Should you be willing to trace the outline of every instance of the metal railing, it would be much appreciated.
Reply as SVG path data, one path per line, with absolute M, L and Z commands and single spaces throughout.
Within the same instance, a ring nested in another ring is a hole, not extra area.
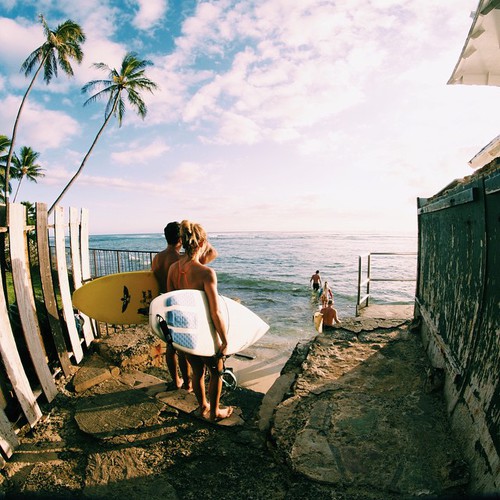
M 106 249 L 94 249 L 89 249 L 90 271 L 90 275 L 92 279 L 110 274 L 125 272 L 147 270 L 151 268 L 152 261 L 157 252 L 153 251 L 120 250 Z M 50 246 L 52 266 L 55 266 L 55 246 Z M 67 253 L 67 266 L 69 270 L 73 269 L 69 251 Z
M 89 249 L 90 261 L 90 273 L 92 278 L 94 278 L 110 274 L 125 272 L 147 270 L 151 268 L 152 261 L 157 252 L 147 251 L 124 250 L 94 249 Z
M 395 278 L 391 277 L 373 278 L 372 275 L 372 256 L 417 256 L 416 252 L 375 252 L 371 253 L 365 254 L 359 256 L 358 267 L 358 284 L 356 310 L 356 316 L 359 316 L 359 311 L 369 305 L 370 298 L 372 298 L 370 290 L 370 286 L 372 282 L 416 282 L 416 265 L 414 277 L 409 278 L 405 277 L 399 277 Z M 363 281 L 363 259 L 366 259 L 366 277 Z M 362 296 L 362 290 L 365 286 L 365 294 Z

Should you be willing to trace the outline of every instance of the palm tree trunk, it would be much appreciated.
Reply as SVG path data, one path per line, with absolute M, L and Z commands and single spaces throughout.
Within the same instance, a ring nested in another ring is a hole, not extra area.
M 101 135 L 104 129 L 109 122 L 115 111 L 118 100 L 119 94 L 118 92 L 112 109 L 106 118 L 103 124 L 99 130 L 90 148 L 85 156 L 82 161 L 81 165 L 71 179 L 57 198 L 49 209 L 48 212 L 48 216 L 51 214 L 55 207 L 63 197 L 67 191 L 71 186 L 77 178 L 83 169 L 85 165 L 88 158 L 93 150 L 94 147 Z
M 18 186 L 17 186 L 13 201 L 15 204 L 17 197 L 20 187 L 21 183 L 24 177 L 25 176 L 22 176 L 19 181 Z
M 40 65 L 34 75 L 24 95 L 19 108 L 14 124 L 9 151 L 6 163 L 5 176 L 5 201 L 7 213 L 7 222 L 8 224 L 9 202 L 9 194 L 8 189 L 9 183 L 10 167 L 13 154 L 18 125 L 21 113 L 24 106 L 25 102 L 33 87 L 36 79 L 43 67 L 47 55 L 42 60 Z

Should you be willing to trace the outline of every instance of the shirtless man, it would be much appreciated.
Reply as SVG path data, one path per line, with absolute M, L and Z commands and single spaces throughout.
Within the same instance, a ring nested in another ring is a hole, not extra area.
M 167 248 L 155 255 L 152 264 L 152 269 L 158 282 L 160 294 L 167 292 L 167 279 L 170 266 L 180 258 L 180 251 L 182 244 L 180 236 L 180 224 L 177 222 L 170 222 L 164 229 L 164 233 L 167 244 Z M 175 348 L 171 345 L 167 344 L 166 353 L 166 359 L 168 370 L 177 389 L 183 388 L 189 391 L 192 391 L 190 368 L 183 352 L 177 352 Z M 217 257 L 218 253 L 209 243 L 200 259 L 203 264 L 211 262 Z M 178 374 L 180 369 L 182 377 Z
M 340 324 L 341 322 L 338 318 L 337 314 L 337 310 L 333 306 L 333 299 L 329 299 L 327 306 L 323 307 L 320 312 L 323 316 L 323 331 L 331 331 L 335 329 L 334 326 L 336 324 Z
M 310 280 L 310 284 L 312 281 L 312 287 L 315 292 L 317 292 L 319 289 L 321 285 L 321 278 L 319 272 L 319 270 L 318 270 L 311 276 Z

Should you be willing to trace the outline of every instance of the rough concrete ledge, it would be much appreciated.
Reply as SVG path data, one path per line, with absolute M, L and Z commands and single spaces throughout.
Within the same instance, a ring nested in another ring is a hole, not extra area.
M 278 451 L 293 470 L 317 482 L 355 489 L 371 488 L 389 496 L 394 493 L 405 496 L 438 495 L 463 493 L 468 483 L 468 469 L 452 436 L 449 426 L 443 396 L 428 381 L 429 366 L 419 337 L 409 331 L 409 320 L 370 320 L 355 319 L 344 322 L 335 332 L 318 335 L 311 343 L 291 391 L 291 395 L 277 406 L 272 422 L 271 433 Z

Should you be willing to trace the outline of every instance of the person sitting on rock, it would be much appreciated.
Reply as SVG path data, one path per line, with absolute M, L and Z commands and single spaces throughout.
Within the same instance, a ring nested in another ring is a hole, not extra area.
M 327 306 L 322 308 L 320 312 L 323 316 L 323 332 L 330 331 L 334 330 L 336 324 L 340 324 L 342 322 L 338 319 L 337 310 L 333 306 L 333 299 L 329 299 Z

